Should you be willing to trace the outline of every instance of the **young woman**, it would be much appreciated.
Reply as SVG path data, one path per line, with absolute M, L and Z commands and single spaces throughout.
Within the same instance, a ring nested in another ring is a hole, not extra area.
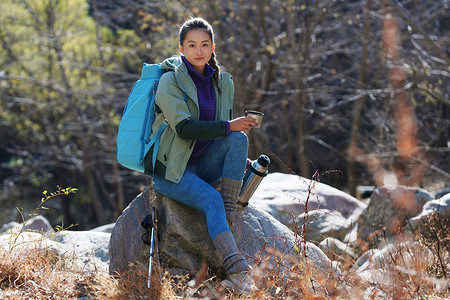
M 229 226 L 233 225 L 237 207 L 237 202 L 247 161 L 248 141 L 245 132 L 258 125 L 255 119 L 243 117 L 232 119 L 232 112 L 234 93 L 234 86 L 230 74 L 221 72 L 216 62 L 214 51 L 215 47 L 213 30 L 210 24 L 201 18 L 187 20 L 180 29 L 180 42 L 179 49 L 182 55 L 167 59 L 162 64 L 163 68 L 171 71 L 164 74 L 160 79 L 155 99 L 157 115 L 153 130 L 157 130 L 163 121 L 169 125 L 163 133 L 154 166 L 151 162 L 152 150 L 146 155 L 146 173 L 153 174 L 154 188 L 163 195 L 203 212 L 206 216 L 208 230 L 214 245 L 223 256 L 223 264 L 227 272 L 227 283 L 232 283 L 233 287 L 247 293 L 255 288 L 249 272 L 250 268 L 243 255 L 238 250 Z M 217 191 L 212 185 L 221 179 L 221 192 Z

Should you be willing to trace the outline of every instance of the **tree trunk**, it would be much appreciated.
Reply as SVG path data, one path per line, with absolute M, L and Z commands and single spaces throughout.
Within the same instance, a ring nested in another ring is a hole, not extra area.
M 361 122 L 361 115 L 367 96 L 363 95 L 355 102 L 353 110 L 353 117 L 350 142 L 348 154 L 347 173 L 349 195 L 356 196 L 356 188 L 357 184 L 356 177 L 356 170 L 357 164 L 354 156 L 356 152 L 355 151 L 358 147 L 358 143 L 360 138 L 360 134 L 359 130 Z M 358 78 L 358 90 L 363 90 L 365 87 L 367 72 L 368 57 L 369 53 L 368 49 L 370 30 L 370 15 L 369 11 L 371 3 L 371 0 L 367 0 L 365 5 L 364 14 L 364 33 L 362 47 L 363 47 L 362 58 Z
M 92 165 L 91 160 L 89 156 L 89 152 L 85 141 L 80 135 L 80 141 L 82 153 L 82 159 L 85 178 L 87 182 L 89 194 L 94 207 L 94 208 L 98 223 L 101 225 L 106 224 L 106 220 L 105 211 L 99 197 L 95 180 L 91 166 Z
M 310 165 L 306 142 L 307 128 L 307 120 L 305 112 L 305 107 L 307 100 L 305 92 L 306 86 L 306 67 L 304 67 L 309 60 L 311 43 L 311 39 L 310 35 L 311 31 L 311 24 L 312 22 L 311 17 L 307 17 L 303 28 L 300 40 L 300 51 L 301 55 L 298 55 L 298 66 L 295 70 L 295 88 L 297 95 L 295 105 L 295 113 L 298 127 L 297 128 L 296 145 L 293 146 L 296 148 L 296 159 L 298 168 L 301 176 L 308 178 L 310 177 Z
M 112 110 L 111 105 L 112 101 L 105 101 L 105 105 L 108 105 L 107 109 L 100 110 L 103 114 L 103 120 L 105 120 L 105 126 L 104 124 L 106 139 L 106 143 L 107 147 L 105 151 L 107 156 L 111 162 L 111 170 L 113 178 L 114 185 L 116 188 L 116 193 L 109 193 L 104 196 L 109 197 L 111 194 L 115 194 L 117 201 L 113 204 L 114 212 L 114 218 L 119 217 L 123 210 L 125 201 L 123 183 L 122 178 L 120 174 L 119 167 L 116 157 L 115 149 L 115 145 L 116 131 L 114 125 L 110 121 L 110 119 L 107 114 Z M 97 22 L 96 25 L 96 32 L 97 40 L 96 38 L 97 47 L 100 56 L 101 66 L 105 68 L 106 64 L 104 60 L 102 44 L 101 40 L 101 36 Z M 93 1 L 93 6 L 94 14 L 98 13 L 97 12 L 97 5 L 96 1 Z M 101 74 L 103 84 L 107 82 L 105 78 L 104 73 Z M 114 140 L 114 143 L 110 142 Z
M 68 226 L 75 223 L 74 219 L 72 215 L 70 207 L 71 201 L 70 197 L 60 197 L 61 204 L 61 208 L 63 215 L 63 225 Z M 65 188 L 66 187 L 70 186 L 70 183 L 68 184 L 66 177 L 64 173 L 64 169 L 59 167 L 58 166 L 57 173 L 59 174 L 58 177 L 59 177 L 61 181 L 60 185 Z

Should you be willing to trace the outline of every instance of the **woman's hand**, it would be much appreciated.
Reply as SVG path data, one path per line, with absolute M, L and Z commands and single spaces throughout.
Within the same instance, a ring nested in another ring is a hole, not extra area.
M 255 119 L 247 117 L 239 117 L 230 121 L 229 120 L 230 126 L 230 131 L 242 131 L 246 132 L 248 131 L 253 127 L 258 125 L 257 121 Z

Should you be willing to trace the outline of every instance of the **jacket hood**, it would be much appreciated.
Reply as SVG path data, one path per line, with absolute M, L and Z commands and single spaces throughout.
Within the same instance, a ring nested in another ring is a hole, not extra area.
M 162 69 L 174 71 L 176 71 L 183 63 L 181 56 L 172 56 L 172 57 L 165 59 L 161 64 Z
M 166 59 L 161 63 L 161 69 L 168 71 L 173 71 L 176 82 L 180 89 L 186 93 L 193 101 L 197 103 L 197 91 L 193 82 L 191 78 L 188 73 L 187 67 L 182 60 L 181 56 L 173 56 Z

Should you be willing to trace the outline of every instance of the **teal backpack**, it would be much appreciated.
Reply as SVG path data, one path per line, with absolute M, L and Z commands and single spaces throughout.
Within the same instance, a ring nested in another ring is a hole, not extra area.
M 160 77 L 167 71 L 161 68 L 161 64 L 150 64 L 144 63 L 140 79 L 134 85 L 128 98 L 119 127 L 117 139 L 117 159 L 120 164 L 130 169 L 144 173 L 145 168 L 143 163 L 146 155 L 153 145 L 153 153 L 152 162 L 154 170 L 161 135 L 167 126 L 167 122 L 163 122 L 157 133 L 150 139 L 153 124 L 155 120 L 155 95 Z M 184 99 L 186 102 L 186 95 L 183 91 Z

